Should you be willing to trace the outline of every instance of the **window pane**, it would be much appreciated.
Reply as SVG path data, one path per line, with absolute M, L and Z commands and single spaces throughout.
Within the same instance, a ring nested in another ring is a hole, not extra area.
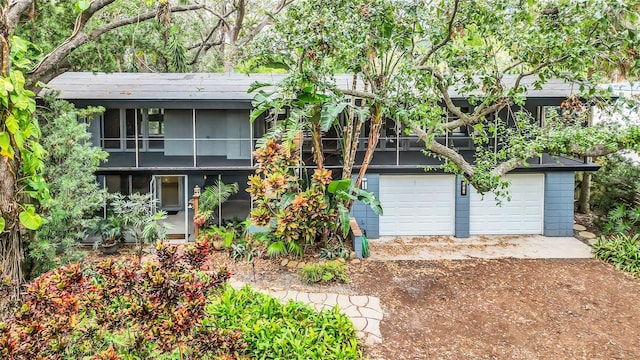
M 109 175 L 105 176 L 105 183 L 108 193 L 114 193 L 119 192 L 126 195 L 129 193 L 129 182 L 128 184 L 129 177 L 126 175 Z
M 120 113 L 119 109 L 107 109 L 103 115 L 103 131 L 102 135 L 103 139 L 103 147 L 107 149 L 120 149 Z
M 164 149 L 164 109 L 152 108 L 148 110 L 148 115 L 147 130 L 149 138 L 148 145 L 149 149 Z
M 132 192 L 135 193 L 139 193 L 144 194 L 149 193 L 150 188 L 149 190 L 150 185 L 151 177 L 150 175 L 132 175 Z

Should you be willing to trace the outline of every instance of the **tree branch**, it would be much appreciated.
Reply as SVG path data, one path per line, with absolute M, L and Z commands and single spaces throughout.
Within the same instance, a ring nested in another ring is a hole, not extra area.
M 14 0 L 9 2 L 8 6 L 2 10 L 6 11 L 5 17 L 6 31 L 7 34 L 13 34 L 15 29 L 23 15 L 26 12 L 33 6 L 34 0 Z
M 475 173 L 473 166 L 467 161 L 464 158 L 461 154 L 456 151 L 441 144 L 434 140 L 429 140 L 429 134 L 415 123 L 409 123 L 411 130 L 417 134 L 418 138 L 426 144 L 427 149 L 453 162 L 461 171 L 465 178 L 472 179 Z
M 74 50 L 80 46 L 99 37 L 105 33 L 113 30 L 117 28 L 153 19 L 156 15 L 156 11 L 151 11 L 137 16 L 112 22 L 97 28 L 88 34 L 84 32 L 85 26 L 94 14 L 116 0 L 95 0 L 91 2 L 90 7 L 86 10 L 77 18 L 74 30 L 70 37 L 44 57 L 29 73 L 31 83 L 35 84 L 39 81 L 46 83 L 61 73 L 58 69 L 58 64 L 64 59 Z M 205 7 L 201 3 L 196 5 L 178 6 L 171 9 L 171 13 L 196 10 Z
M 436 45 L 432 47 L 429 51 L 419 62 L 419 66 L 424 65 L 433 54 L 438 50 L 449 42 L 452 36 L 453 30 L 453 26 L 458 10 L 460 0 L 455 0 L 453 10 L 447 26 L 447 32 L 445 38 L 440 42 Z
M 346 95 L 353 96 L 357 98 L 372 99 L 377 99 L 377 97 L 375 94 L 368 92 L 355 90 L 347 89 L 339 89 L 339 91 Z
M 258 33 L 260 33 L 263 29 L 265 27 L 271 23 L 272 17 L 273 15 L 277 15 L 279 13 L 287 6 L 293 2 L 293 0 L 281 0 L 273 11 L 268 15 L 263 18 L 261 22 L 257 25 L 246 35 L 242 41 L 242 44 L 246 44 L 252 41 Z

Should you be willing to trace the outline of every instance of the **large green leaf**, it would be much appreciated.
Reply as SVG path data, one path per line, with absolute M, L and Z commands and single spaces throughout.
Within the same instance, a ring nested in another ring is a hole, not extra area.
M 0 156 L 5 156 L 11 158 L 13 158 L 14 154 L 14 151 L 11 145 L 10 141 L 10 137 L 8 133 L 3 131 L 4 132 L 0 132 Z
M 354 194 L 357 199 L 365 204 L 369 205 L 371 208 L 377 215 L 382 216 L 383 214 L 383 210 L 381 204 L 379 200 L 374 193 L 364 190 L 356 188 L 352 188 L 351 190 Z
M 29 206 L 24 209 L 26 210 L 21 211 L 19 215 L 19 219 L 21 224 L 28 229 L 32 230 L 36 230 L 40 228 L 43 224 L 43 220 L 41 216 L 35 212 L 35 208 L 33 206 Z
M 335 121 L 340 113 L 341 113 L 349 103 L 344 102 L 337 104 L 326 104 L 322 107 L 321 114 L 321 123 L 320 121 L 322 131 L 328 131 Z
M 3 232 L 5 228 L 6 222 L 5 224 L 5 220 L 4 218 L 0 216 L 0 232 Z
M 343 191 L 347 191 L 351 186 L 351 180 L 349 179 L 342 179 L 338 180 L 334 180 L 330 183 L 329 184 L 327 188 L 327 191 L 332 194 L 336 194 L 339 192 Z
M 350 215 L 349 211 L 342 203 L 338 204 L 338 210 L 340 223 L 344 238 L 348 235 L 350 228 Z
M 268 87 L 273 86 L 273 84 L 264 82 L 257 81 L 253 83 L 252 83 L 247 91 L 247 93 L 251 93 L 256 90 L 264 87 Z
M 10 133 L 15 134 L 19 129 L 19 125 L 18 121 L 14 115 L 13 114 L 9 114 L 6 119 L 5 122 L 6 126 Z

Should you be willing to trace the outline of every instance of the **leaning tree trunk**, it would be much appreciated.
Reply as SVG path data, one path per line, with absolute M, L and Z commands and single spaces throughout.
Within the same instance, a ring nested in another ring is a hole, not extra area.
M 21 267 L 23 258 L 23 251 L 20 236 L 19 214 L 20 210 L 18 199 L 17 186 L 18 174 L 20 170 L 20 154 L 15 142 L 12 138 L 10 144 L 14 151 L 13 158 L 4 155 L 0 156 L 0 215 L 5 221 L 4 231 L 0 233 L 0 256 L 2 277 L 8 276 L 12 281 L 13 288 L 11 292 L 13 299 L 18 297 L 20 284 L 24 281 Z M 0 42 L 1 46 L 0 73 L 3 77 L 8 77 L 10 66 L 10 45 L 8 40 L 10 35 L 5 21 L 0 27 Z M 0 114 L 0 128 L 6 128 L 6 121 L 9 114 L 9 109 L 2 107 Z

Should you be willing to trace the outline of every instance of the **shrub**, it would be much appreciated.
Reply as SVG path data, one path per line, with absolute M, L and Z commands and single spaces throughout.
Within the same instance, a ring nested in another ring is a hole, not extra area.
M 59 359 L 92 357 L 113 359 L 128 358 L 195 358 L 210 358 L 220 355 L 233 355 L 242 353 L 245 345 L 237 331 L 203 327 L 204 309 L 209 297 L 218 294 L 229 275 L 225 270 L 215 273 L 206 273 L 199 270 L 209 250 L 208 244 L 201 242 L 185 249 L 184 254 L 178 254 L 177 248 L 161 244 L 157 246 L 158 261 L 143 264 L 134 259 L 119 263 L 108 260 L 91 269 L 82 269 L 78 264 L 62 267 L 40 277 L 28 286 L 19 311 L 4 323 L 0 323 L 0 357 L 16 359 L 37 358 Z
M 292 301 L 284 305 L 280 304 L 278 300 L 270 296 L 256 292 L 247 287 L 237 291 L 228 286 L 223 294 L 206 307 L 207 316 L 204 321 L 205 326 L 217 327 L 224 331 L 239 331 L 246 346 L 245 353 L 250 359 L 357 359 L 362 358 L 356 340 L 354 326 L 347 317 L 339 312 L 337 308 L 315 312 L 311 306 Z
M 175 247 L 161 243 L 156 246 L 157 261 L 140 263 L 135 257 L 125 262 L 106 261 L 93 268 L 83 268 L 77 264 L 65 266 L 44 274 L 28 286 L 16 313 L 0 323 L 0 359 L 10 359 L 188 359 L 356 359 L 361 357 L 352 323 L 335 308 L 317 313 L 309 306 L 293 302 L 283 305 L 274 298 L 246 288 L 238 291 L 224 285 L 230 274 L 224 268 L 217 272 L 200 271 L 211 250 L 211 243 L 201 240 L 184 247 L 182 253 Z M 0 284 L 0 292 L 10 285 L 4 278 Z
M 640 194 L 640 166 L 634 163 L 630 160 L 618 154 L 613 154 L 604 158 L 601 169 L 594 174 L 593 179 L 591 202 L 591 206 L 601 215 L 606 215 L 620 205 L 630 208 L 637 206 L 636 202 Z
M 104 195 L 97 182 L 95 174 L 101 163 L 107 159 L 108 154 L 90 141 L 91 135 L 87 130 L 89 125 L 77 119 L 82 118 L 89 119 L 104 109 L 93 108 L 79 110 L 66 101 L 45 97 L 45 106 L 38 107 L 37 114 L 41 124 L 42 136 L 40 142 L 46 153 L 44 159 L 44 173 L 51 197 L 42 203 L 42 212 L 46 220 L 42 227 L 35 233 L 35 238 L 27 243 L 25 269 L 29 279 L 58 266 L 78 259 L 83 253 L 76 250 L 77 243 L 85 237 L 85 231 L 90 225 L 96 211 L 102 208 L 104 201 Z
M 311 264 L 304 267 L 300 270 L 300 275 L 302 279 L 310 283 L 338 281 L 345 283 L 349 283 L 349 279 L 347 275 L 347 268 L 345 264 L 338 261 L 329 261 L 324 264 Z
M 596 257 L 613 264 L 618 269 L 630 273 L 636 276 L 640 275 L 640 234 L 632 235 L 618 234 L 609 238 L 601 237 L 598 240 L 593 246 Z

